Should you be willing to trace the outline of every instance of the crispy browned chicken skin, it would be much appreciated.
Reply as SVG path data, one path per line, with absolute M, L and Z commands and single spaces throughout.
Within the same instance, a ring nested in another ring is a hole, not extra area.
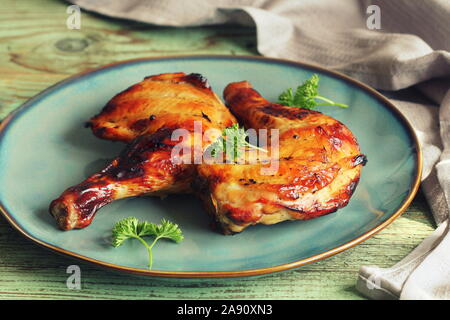
M 185 128 L 192 129 L 195 120 L 201 121 L 205 130 L 209 128 L 224 128 L 237 122 L 213 91 L 204 77 L 199 74 L 167 73 L 147 77 L 142 81 L 118 94 L 109 101 L 100 113 L 91 119 L 89 123 L 94 134 L 99 138 L 117 141 L 130 142 L 136 137 L 156 132 L 162 128 Z
M 187 129 L 190 134 L 182 143 L 190 148 L 193 144 L 194 121 L 202 122 L 202 131 L 212 128 L 223 129 L 236 123 L 235 119 L 211 89 L 206 80 L 199 74 L 170 73 L 149 77 L 115 96 L 103 109 L 101 113 L 91 119 L 90 125 L 95 135 L 101 138 L 126 142 L 131 142 L 120 155 L 116 158 L 102 171 L 91 176 L 81 183 L 66 190 L 50 206 L 50 212 L 55 218 L 59 227 L 64 230 L 83 228 L 89 225 L 98 209 L 114 200 L 128 197 L 144 195 L 160 195 L 191 192 L 191 181 L 195 175 L 195 166 L 190 164 L 175 164 L 171 158 L 172 149 L 180 141 L 171 139 L 173 131 L 180 128 Z M 212 137 L 195 146 L 202 154 L 204 146 L 210 143 L 216 138 Z
M 279 129 L 279 170 L 268 175 L 261 173 L 261 167 L 269 167 L 269 164 L 203 164 L 198 166 L 198 175 L 195 181 L 195 186 L 207 209 L 221 225 L 225 234 L 240 232 L 250 225 L 260 224 L 272 224 L 287 220 L 303 220 L 318 217 L 335 211 L 347 205 L 349 200 L 359 181 L 361 166 L 365 164 L 366 158 L 361 154 L 355 138 L 347 127 L 335 119 L 316 111 L 273 104 L 262 97 L 246 81 L 229 84 L 223 93 L 227 105 L 232 112 L 246 128 Z

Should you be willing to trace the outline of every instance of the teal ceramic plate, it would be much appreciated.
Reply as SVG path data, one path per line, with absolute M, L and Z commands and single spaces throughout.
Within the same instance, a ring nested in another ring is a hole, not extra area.
M 419 186 L 421 167 L 421 156 L 416 137 L 404 117 L 382 96 L 372 89 L 343 75 L 318 67 L 281 60 L 250 57 L 216 56 L 183 56 L 177 57 L 142 59 L 118 63 L 70 78 L 48 89 L 26 103 L 2 122 L 0 129 L 0 206 L 8 221 L 26 237 L 43 246 L 58 252 L 113 269 L 143 275 L 167 277 L 232 277 L 256 275 L 289 269 L 336 254 L 366 239 L 393 221 L 410 203 Z M 48 211 L 49 203 L 68 187 L 79 182 L 100 168 L 123 148 L 123 144 L 100 140 L 83 127 L 85 121 L 98 112 L 112 96 L 149 75 L 178 71 L 203 74 L 220 97 L 226 84 L 234 81 L 249 80 L 264 97 L 275 102 L 280 92 L 289 87 L 294 87 L 314 73 L 321 77 L 320 90 L 322 95 L 332 97 L 337 101 L 350 105 L 349 109 L 322 107 L 321 111 L 338 119 L 348 126 L 356 136 L 363 152 L 368 158 L 368 163 L 363 169 L 360 183 L 348 206 L 332 214 L 308 221 L 286 222 L 270 226 L 254 226 L 235 236 L 225 236 L 212 230 L 208 216 L 194 196 L 171 196 L 162 200 L 158 198 L 137 198 L 118 201 L 100 210 L 93 223 L 85 229 L 65 232 L 58 230 Z M 163 240 L 155 247 L 153 270 L 147 270 L 147 255 L 144 247 L 136 241 L 129 241 L 119 248 L 113 248 L 110 244 L 111 230 L 115 222 L 130 215 L 157 223 L 164 217 L 180 225 L 186 238 L 180 245 Z

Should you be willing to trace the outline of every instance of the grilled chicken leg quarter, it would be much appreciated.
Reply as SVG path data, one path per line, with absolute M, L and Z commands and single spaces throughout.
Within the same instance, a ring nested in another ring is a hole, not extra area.
M 56 220 L 59 227 L 64 230 L 83 228 L 89 225 L 98 209 L 114 200 L 128 197 L 144 195 L 160 195 L 191 192 L 191 183 L 196 171 L 193 164 L 175 164 L 171 158 L 172 149 L 181 141 L 173 141 L 172 134 L 175 129 L 186 129 L 189 134 L 186 138 L 181 139 L 183 144 L 192 150 L 194 135 L 194 122 L 201 122 L 202 132 L 212 128 L 221 130 L 234 124 L 236 120 L 213 92 L 204 78 L 197 74 L 171 73 L 148 77 L 143 81 L 116 95 L 103 109 L 101 113 L 91 119 L 90 125 L 95 135 L 104 139 L 131 142 L 120 155 L 116 158 L 102 171 L 91 176 L 79 184 L 69 188 L 50 204 L 50 212 Z M 216 138 L 210 135 L 210 139 L 194 146 L 198 149 L 208 145 Z M 182 153 L 181 156 L 191 156 Z
M 223 93 L 227 106 L 245 127 L 257 129 L 279 129 L 279 169 L 271 175 L 262 174 L 261 168 L 270 166 L 264 163 L 250 164 L 203 164 L 198 166 L 198 174 L 194 184 L 207 209 L 218 221 L 226 234 L 240 232 L 250 225 L 261 224 L 272 224 L 287 220 L 303 220 L 318 217 L 335 211 L 347 205 L 360 177 L 361 166 L 365 164 L 367 158 L 361 154 L 356 140 L 348 128 L 338 121 L 319 112 L 310 110 L 273 104 L 262 97 L 246 81 L 229 84 Z

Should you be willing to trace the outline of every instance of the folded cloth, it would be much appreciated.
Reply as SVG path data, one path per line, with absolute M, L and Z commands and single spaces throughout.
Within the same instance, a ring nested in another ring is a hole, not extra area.
M 450 146 L 450 122 L 447 115 L 450 115 L 450 90 L 439 109 L 428 106 L 396 100 L 392 100 L 409 119 L 413 125 L 421 143 L 424 148 L 424 165 L 422 187 L 432 205 L 435 220 L 440 226 L 405 258 L 392 267 L 384 269 L 372 266 L 363 266 L 360 270 L 357 285 L 357 289 L 367 296 L 377 299 L 450 299 L 450 247 L 449 218 L 446 199 L 448 199 L 450 187 L 450 155 L 445 155 L 441 150 L 448 150 Z M 442 131 L 442 141 L 446 141 L 442 147 L 440 136 L 439 125 Z M 438 119 L 439 113 L 443 114 L 440 125 Z
M 375 299 L 450 299 L 450 234 L 448 234 L 450 193 L 450 43 L 450 2 L 446 0 L 359 0 L 338 1 L 334 0 L 217 0 L 213 1 L 193 0 L 188 1 L 170 0 L 71 0 L 71 2 L 89 10 L 110 16 L 169 26 L 193 26 L 231 23 L 257 27 L 257 50 L 263 55 L 319 64 L 347 74 L 385 92 L 411 122 L 418 136 L 424 151 L 424 166 L 422 188 L 429 203 L 438 229 L 408 256 L 390 269 L 363 266 L 360 271 L 357 288 L 364 294 Z M 429 102 L 402 95 L 403 88 L 413 87 L 429 98 Z

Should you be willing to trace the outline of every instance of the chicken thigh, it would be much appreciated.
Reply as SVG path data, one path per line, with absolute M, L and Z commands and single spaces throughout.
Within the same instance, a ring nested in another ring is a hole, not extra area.
M 197 167 L 198 174 L 194 184 L 198 195 L 203 200 L 206 210 L 212 214 L 221 226 L 225 234 L 240 232 L 250 225 L 261 224 L 272 224 L 287 220 L 302 220 L 315 218 L 335 211 L 347 205 L 351 196 L 359 181 L 361 168 L 366 162 L 366 157 L 361 153 L 355 137 L 345 125 L 331 117 L 316 111 L 300 108 L 285 106 L 271 103 L 265 99 L 247 82 L 230 83 L 223 92 L 227 107 L 246 128 L 276 130 L 277 134 L 278 154 L 273 153 L 264 157 L 277 162 L 277 171 L 265 172 L 260 169 L 269 167 L 270 163 L 216 164 L 202 164 Z
M 211 89 L 206 80 L 199 74 L 170 73 L 148 77 L 117 95 L 104 107 L 100 114 L 92 118 L 89 124 L 96 136 L 105 139 L 130 142 L 123 152 L 101 171 L 89 177 L 79 184 L 69 188 L 50 204 L 50 212 L 56 220 L 59 227 L 64 230 L 86 227 L 91 223 L 97 211 L 105 205 L 115 200 L 133 196 L 150 195 L 160 196 L 173 193 L 191 193 L 191 182 L 196 172 L 193 161 L 173 162 L 173 148 L 180 144 L 188 149 L 181 149 L 180 157 L 191 158 L 197 153 L 201 155 L 204 148 L 217 138 L 212 135 L 203 139 L 203 132 L 211 128 L 221 130 L 236 123 L 235 119 Z M 179 137 L 173 133 L 181 128 L 188 134 Z M 194 144 L 196 134 L 200 136 L 200 143 Z M 183 150 L 192 150 L 192 152 L 183 154 Z

